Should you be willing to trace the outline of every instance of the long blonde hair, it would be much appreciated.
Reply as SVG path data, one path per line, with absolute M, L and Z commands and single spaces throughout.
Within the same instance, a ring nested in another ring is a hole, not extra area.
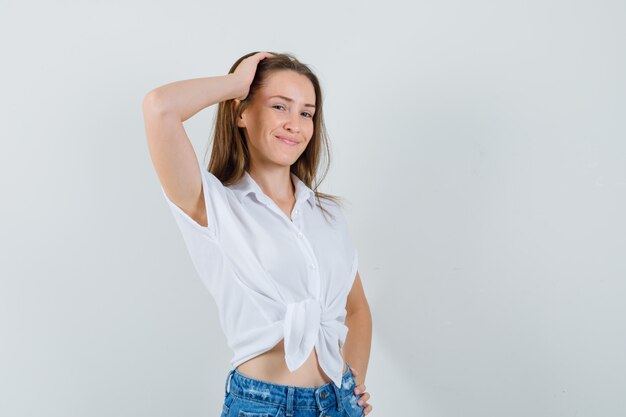
M 317 191 L 317 189 L 327 174 L 330 163 L 330 152 L 328 139 L 323 117 L 323 103 L 321 87 L 317 77 L 308 66 L 297 60 L 292 54 L 270 52 L 275 56 L 265 58 L 258 63 L 254 78 L 250 86 L 248 96 L 236 107 L 234 98 L 219 103 L 212 135 L 213 144 L 208 169 L 214 175 L 225 185 L 236 183 L 244 174 L 244 170 L 249 170 L 249 152 L 243 128 L 237 127 L 237 118 L 247 108 L 266 79 L 275 72 L 285 70 L 290 70 L 305 76 L 310 80 L 314 87 L 316 100 L 315 104 L 316 108 L 313 118 L 314 129 L 313 135 L 304 151 L 296 161 L 291 165 L 290 170 L 310 188 L 315 192 L 317 203 L 324 213 L 328 213 L 321 203 L 321 198 L 330 200 L 338 205 L 342 205 L 342 197 Z M 244 59 L 258 52 L 251 52 L 239 58 L 230 68 L 229 73 L 233 73 L 240 62 Z M 324 168 L 321 179 L 317 180 L 317 175 L 322 156 L 324 156 Z

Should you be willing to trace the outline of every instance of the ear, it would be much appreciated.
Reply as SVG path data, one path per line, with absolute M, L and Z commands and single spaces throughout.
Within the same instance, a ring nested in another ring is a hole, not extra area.
M 242 114 L 238 116 L 237 117 L 237 126 L 243 128 L 245 128 L 246 127 L 245 122 L 245 116 L 246 115 Z M 238 99 L 235 99 L 234 101 L 235 107 L 235 111 L 237 111 L 238 110 L 241 103 L 242 102 Z M 245 109 L 244 112 L 242 113 L 245 113 Z

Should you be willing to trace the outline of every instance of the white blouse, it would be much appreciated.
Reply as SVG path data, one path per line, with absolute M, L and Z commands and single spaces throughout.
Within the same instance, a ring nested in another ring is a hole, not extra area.
M 183 237 L 198 275 L 217 303 L 220 323 L 229 347 L 235 352 L 230 364 L 234 367 L 272 348 L 284 338 L 285 360 L 289 371 L 299 369 L 315 347 L 322 370 L 340 387 L 343 371 L 343 362 L 340 351 L 344 344 L 349 329 L 345 325 L 347 296 L 354 282 L 358 261 L 357 251 L 341 208 L 331 201 L 321 198 L 321 202 L 334 217 L 328 216 L 328 223 L 316 203 L 314 191 L 292 173 L 296 200 L 290 220 L 271 198 L 267 197 L 247 171 L 238 183 L 227 186 L 200 164 L 208 223 L 207 227 L 201 226 L 170 200 L 161 188 Z

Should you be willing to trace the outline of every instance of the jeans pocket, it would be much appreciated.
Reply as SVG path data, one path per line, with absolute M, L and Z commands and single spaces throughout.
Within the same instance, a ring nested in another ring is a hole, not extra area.
M 361 405 L 358 405 L 357 401 L 360 399 L 360 395 L 355 394 L 354 391 L 345 394 L 342 399 L 342 403 L 344 411 L 347 417 L 362 417 L 365 407 Z
M 356 387 L 356 383 L 355 378 L 351 376 L 347 383 L 344 386 L 342 402 L 343 407 L 346 417 L 362 417 L 365 407 L 357 403 L 360 398 L 360 394 L 358 395 L 354 393 L 354 388 Z
M 241 410 L 240 410 L 238 414 L 238 417 L 274 417 L 269 414 L 270 413 L 264 412 L 249 412 Z
M 275 417 L 280 415 L 280 408 L 279 406 L 252 400 L 240 398 L 237 404 L 233 417 Z

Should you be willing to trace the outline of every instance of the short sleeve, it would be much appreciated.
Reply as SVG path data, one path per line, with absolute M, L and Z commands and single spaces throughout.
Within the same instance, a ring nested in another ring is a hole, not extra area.
M 336 203 L 334 212 L 336 213 L 336 226 L 342 241 L 348 269 L 350 270 L 349 277 L 351 281 L 355 278 L 358 267 L 359 259 L 357 246 L 352 234 L 342 207 L 337 204 Z
M 225 188 L 219 179 L 199 164 L 202 178 L 202 184 L 208 225 L 206 227 L 199 224 L 173 202 L 169 199 L 162 186 L 161 190 L 180 231 L 195 268 L 204 284 L 214 294 L 219 287 L 220 278 L 224 276 L 226 265 L 222 249 L 219 243 L 219 220 L 224 218 L 227 214 L 227 206 Z
M 351 270 L 351 275 L 354 279 L 356 276 L 356 271 L 357 273 L 359 259 L 358 258 L 358 251 L 356 245 L 354 245 L 353 248 L 353 254 Z
M 197 234 L 205 236 L 212 239 L 216 239 L 218 231 L 217 219 L 219 218 L 218 209 L 222 204 L 225 197 L 224 187 L 220 180 L 199 163 L 198 164 L 200 171 L 202 183 L 205 207 L 207 215 L 207 226 L 203 226 L 199 224 L 169 198 L 161 185 L 161 191 L 183 235 Z

